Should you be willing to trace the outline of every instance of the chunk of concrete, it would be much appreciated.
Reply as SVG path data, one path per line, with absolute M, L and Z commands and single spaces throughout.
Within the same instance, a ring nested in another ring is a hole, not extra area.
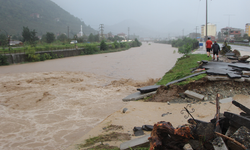
M 225 103 L 232 102 L 233 101 L 233 97 L 228 97 L 230 98 L 225 98 L 218 101 L 221 103 Z
M 206 76 L 206 78 L 210 81 L 217 81 L 224 80 L 222 81 L 231 80 L 229 77 L 225 76 Z
M 183 93 L 186 94 L 188 97 L 200 100 L 203 100 L 204 99 L 204 95 L 202 95 L 192 91 L 187 90 Z
M 130 150 L 130 148 L 133 148 L 138 146 L 139 148 L 139 146 L 142 147 L 148 145 L 149 145 L 149 140 L 147 139 L 151 136 L 150 135 L 151 134 L 146 135 L 142 137 L 138 138 L 125 142 L 120 145 L 120 150 Z
M 156 91 L 153 91 L 153 92 L 142 94 L 144 93 L 138 92 L 134 93 L 122 99 L 124 101 L 133 101 L 145 98 L 145 97 L 150 96 L 156 93 Z
M 239 75 L 232 73 L 227 73 L 228 77 L 233 79 L 240 78 L 241 78 L 241 75 Z
M 242 75 L 250 75 L 250 71 L 242 71 Z
M 214 139 L 212 143 L 214 148 L 214 150 L 228 150 L 228 149 L 225 143 L 221 137 L 218 137 Z
M 248 150 L 250 147 L 250 142 L 249 138 L 250 134 L 250 130 L 244 126 L 241 127 L 230 137 L 234 139 L 245 146 Z M 242 148 L 231 141 L 228 141 L 227 144 L 230 149 L 239 150 L 243 149 Z
M 239 82 L 244 82 L 245 80 L 245 78 L 240 78 L 238 79 L 234 79 L 234 81 Z

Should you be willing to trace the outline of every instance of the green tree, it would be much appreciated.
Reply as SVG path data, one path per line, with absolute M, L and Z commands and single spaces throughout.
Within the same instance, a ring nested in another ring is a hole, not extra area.
M 23 27 L 23 30 L 22 34 L 23 38 L 23 42 L 28 42 L 32 45 L 31 46 L 35 47 L 36 43 L 36 42 L 38 39 L 38 37 L 36 35 L 37 32 L 35 30 L 31 31 L 30 31 L 28 27 Z
M 4 47 L 8 45 L 8 40 L 6 35 L 4 34 L 0 34 L 0 44 L 3 48 Z
M 23 42 L 29 42 L 31 37 L 29 28 L 27 27 L 23 27 L 23 31 L 22 34 L 23 38 Z
M 88 42 L 94 42 L 94 35 L 91 33 L 88 38 Z
M 99 42 L 99 34 L 96 34 L 94 37 L 94 41 L 97 42 Z
M 106 41 L 102 40 L 100 46 L 100 50 L 104 50 L 102 51 L 107 50 L 108 50 L 108 45 L 104 42 Z
M 46 37 L 46 41 L 47 43 L 51 43 L 55 41 L 55 37 L 54 33 L 48 32 L 47 31 Z
M 68 38 L 65 34 L 62 34 L 58 36 L 57 39 L 62 42 L 66 41 Z
M 246 39 L 248 39 L 248 34 L 244 34 L 243 38 Z
M 222 32 L 218 32 L 218 39 L 221 39 L 222 38 L 221 33 Z

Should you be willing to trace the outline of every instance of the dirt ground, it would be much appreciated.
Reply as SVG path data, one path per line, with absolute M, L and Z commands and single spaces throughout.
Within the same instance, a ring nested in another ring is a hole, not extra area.
M 180 125 L 187 124 L 187 120 L 185 117 L 189 115 L 182 111 L 187 104 L 191 104 L 190 111 L 192 108 L 195 110 L 192 114 L 194 118 L 205 121 L 209 121 L 215 117 L 216 110 L 215 101 L 216 95 L 218 92 L 221 96 L 220 99 L 230 97 L 246 106 L 250 107 L 250 98 L 249 94 L 250 89 L 249 82 L 221 81 L 209 81 L 205 78 L 182 87 L 174 85 L 169 87 L 160 87 L 155 95 L 150 98 L 146 100 L 148 102 L 140 101 L 131 101 L 121 109 L 117 111 L 108 117 L 89 132 L 81 138 L 74 142 L 71 146 L 66 149 L 71 150 L 77 149 L 77 144 L 81 144 L 85 143 L 85 140 L 99 135 L 105 134 L 107 132 L 104 130 L 107 126 L 114 125 L 118 125 L 124 128 L 118 132 L 130 134 L 132 140 L 139 137 L 134 136 L 133 131 L 133 127 L 140 127 L 144 125 L 153 125 L 158 122 L 163 121 L 171 122 L 175 128 Z M 181 94 L 186 90 L 191 90 L 198 93 L 205 95 L 205 100 L 201 101 L 185 97 Z M 220 104 L 221 109 L 221 113 L 227 111 L 238 114 L 242 111 L 229 102 L 227 103 Z M 126 141 L 120 141 L 102 142 L 103 146 L 113 146 L 120 147 L 120 144 Z M 123 111 L 124 108 L 129 109 L 124 114 Z M 144 131 L 144 135 L 151 133 Z M 221 60 L 225 60 L 225 58 L 221 58 Z M 243 52 L 243 55 L 248 54 Z M 101 144 L 99 143 L 95 144 L 98 145 Z

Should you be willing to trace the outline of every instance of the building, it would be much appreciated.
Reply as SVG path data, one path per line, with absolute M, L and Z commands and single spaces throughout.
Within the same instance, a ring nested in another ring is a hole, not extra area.
M 118 33 L 120 34 L 117 34 L 117 36 L 122 38 L 126 39 L 127 35 L 126 37 L 126 34 L 122 33 Z
M 207 36 L 209 37 L 214 36 L 212 37 L 216 37 L 217 32 L 216 31 L 216 25 L 214 24 L 208 23 L 207 26 Z M 201 28 L 201 38 L 205 39 L 206 33 L 206 25 L 202 25 Z
M 228 27 L 224 27 L 226 28 L 222 28 L 221 31 L 221 36 L 224 38 L 228 38 L 229 36 L 229 39 L 233 39 L 237 36 L 240 37 L 238 36 L 243 37 L 244 35 L 244 30 L 243 29 Z
M 190 33 L 189 36 L 190 38 L 195 39 L 200 39 L 201 35 L 200 33 Z
M 250 35 L 250 23 L 247 23 L 245 26 L 245 35 L 246 33 L 249 37 Z

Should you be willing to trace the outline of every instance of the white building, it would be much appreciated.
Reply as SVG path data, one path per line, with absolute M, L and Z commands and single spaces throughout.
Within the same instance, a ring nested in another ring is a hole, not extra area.
M 216 37 L 217 34 L 216 29 L 216 25 L 214 24 L 208 23 L 207 26 L 207 36 L 209 37 L 214 36 L 212 37 Z M 206 25 L 202 25 L 201 28 L 201 37 L 204 38 L 205 38 L 206 34 Z

